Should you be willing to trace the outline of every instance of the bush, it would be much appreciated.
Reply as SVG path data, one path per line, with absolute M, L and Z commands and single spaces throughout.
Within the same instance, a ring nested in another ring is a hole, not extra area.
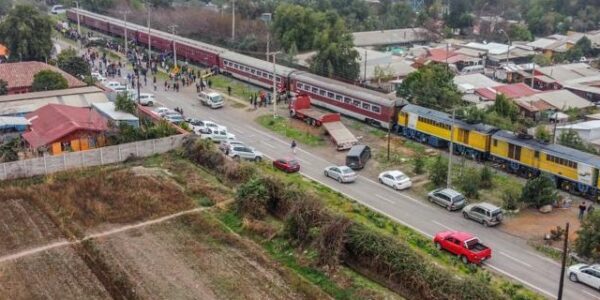
M 502 193 L 501 197 L 503 202 L 503 208 L 509 210 L 515 210 L 520 208 L 522 202 L 521 200 L 522 188 L 516 185 L 507 185 L 502 189 Z
M 493 180 L 493 174 L 491 170 L 488 166 L 485 166 L 481 169 L 480 176 L 479 186 L 484 189 L 489 189 L 493 187 L 493 183 L 492 178 Z
M 413 170 L 415 174 L 419 175 L 424 173 L 425 171 L 425 162 L 424 158 L 422 154 L 417 154 L 413 162 L 414 166 Z
M 600 259 L 600 211 L 594 211 L 588 214 L 581 224 L 580 228 L 577 232 L 577 239 L 575 242 L 575 249 L 578 254 L 584 257 L 591 258 L 595 260 Z
M 448 170 L 447 167 L 447 160 L 443 159 L 441 155 L 438 155 L 436 159 L 432 165 L 430 166 L 429 173 L 429 178 L 433 184 L 437 187 L 437 186 L 441 186 L 446 183 L 447 179 Z
M 345 217 L 340 216 L 336 216 L 328 223 L 324 225 L 318 238 L 317 248 L 319 255 L 319 259 L 318 261 L 319 265 L 325 265 L 334 270 L 340 263 L 340 257 L 344 247 L 347 237 L 347 229 L 351 226 L 352 222 Z
M 208 168 L 213 170 L 217 170 L 217 167 L 224 165 L 226 160 L 224 155 L 216 149 L 214 143 L 208 140 L 202 140 L 198 137 L 194 136 L 190 136 L 184 141 L 183 146 L 183 155 L 197 164 Z
M 269 196 L 268 192 L 262 180 L 255 178 L 239 186 L 235 199 L 237 213 L 243 216 L 247 216 L 259 219 L 265 217 L 267 213 L 266 206 Z
M 462 173 L 462 174 L 458 179 L 457 183 L 458 187 L 464 194 L 468 198 L 477 199 L 479 196 L 479 188 L 481 183 L 480 178 L 480 173 L 474 168 L 465 168 Z
M 555 184 L 552 178 L 547 175 L 541 175 L 537 177 L 529 180 L 528 180 L 522 191 L 521 200 L 531 206 L 538 208 L 548 204 L 553 204 L 557 199 L 558 194 L 555 188 Z
M 287 236 L 298 244 L 301 245 L 307 245 L 316 237 L 311 233 L 315 228 L 319 227 L 325 218 L 326 213 L 321 202 L 311 197 L 307 197 L 304 201 L 299 201 L 294 203 L 290 212 L 287 214 L 284 225 L 284 231 Z

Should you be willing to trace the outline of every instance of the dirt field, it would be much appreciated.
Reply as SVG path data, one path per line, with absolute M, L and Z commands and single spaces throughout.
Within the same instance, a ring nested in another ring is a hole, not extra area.
M 216 230 L 210 229 L 212 225 L 203 220 L 201 215 L 192 215 L 180 219 L 134 231 L 109 237 L 98 242 L 98 248 L 108 257 L 107 261 L 110 265 L 124 269 L 136 287 L 136 292 L 141 298 L 180 299 L 295 299 L 306 298 L 291 289 L 275 268 L 256 259 L 257 254 L 235 242 L 230 237 L 218 238 Z
M 0 263 L 0 299 L 106 299 L 111 297 L 100 282 L 77 255 L 71 247 L 62 247 L 12 261 Z

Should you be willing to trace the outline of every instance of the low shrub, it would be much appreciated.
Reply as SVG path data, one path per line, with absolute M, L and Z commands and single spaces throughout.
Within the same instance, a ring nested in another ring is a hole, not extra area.
M 342 252 L 347 239 L 347 231 L 352 223 L 348 218 L 340 216 L 336 216 L 323 226 L 318 237 L 317 244 L 317 248 L 319 256 L 318 259 L 318 264 L 327 266 L 333 270 L 339 265 Z
M 236 209 L 237 213 L 244 216 L 248 216 L 259 219 L 265 217 L 267 213 L 266 205 L 269 198 L 269 194 L 262 180 L 257 178 L 255 178 L 239 186 L 235 199 Z
M 302 246 L 310 244 L 315 237 L 315 233 L 313 229 L 318 228 L 327 218 L 327 214 L 324 210 L 322 203 L 312 197 L 307 197 L 302 201 L 298 201 L 294 203 L 284 222 L 284 231 L 285 235 L 297 244 Z

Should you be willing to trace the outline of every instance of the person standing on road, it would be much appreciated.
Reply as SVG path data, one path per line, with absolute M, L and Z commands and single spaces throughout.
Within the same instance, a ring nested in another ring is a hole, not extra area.
M 583 220 L 585 212 L 587 208 L 585 201 L 584 201 L 580 203 L 579 208 L 579 212 L 578 216 L 579 220 Z
M 296 149 L 297 145 L 295 140 L 292 140 L 291 145 L 291 147 L 293 154 L 296 154 Z
M 231 86 L 227 86 L 227 91 L 229 96 L 231 96 L 231 92 L 232 90 Z

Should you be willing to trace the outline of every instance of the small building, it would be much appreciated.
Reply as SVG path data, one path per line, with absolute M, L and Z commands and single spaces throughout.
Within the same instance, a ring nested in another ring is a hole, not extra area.
M 549 91 L 537 93 L 532 95 L 514 99 L 523 114 L 535 120 L 546 119 L 552 119 L 552 115 L 558 112 L 570 109 L 586 109 L 594 106 L 593 103 L 567 90 L 555 90 L 553 91 Z M 559 118 L 558 114 L 555 118 Z
M 581 139 L 583 141 L 587 143 L 592 145 L 597 148 L 600 146 L 600 120 L 593 120 L 591 121 L 586 121 L 567 125 L 557 126 L 556 129 L 556 136 L 560 136 L 563 132 L 570 131 L 575 131 Z
M 90 108 L 83 108 L 57 104 L 48 104 L 26 115 L 27 120 L 31 123 L 30 130 L 22 135 L 30 148 L 40 151 L 47 151 L 53 155 L 58 155 L 64 152 L 71 151 L 79 151 L 104 146 L 105 142 L 104 134 L 108 129 L 108 122 L 101 114 Z
M 462 99 L 467 102 L 476 103 L 480 102 L 480 97 L 474 93 L 478 89 L 487 88 L 491 88 L 496 87 L 502 85 L 502 83 L 497 82 L 482 74 L 476 73 L 477 74 L 461 75 L 455 76 L 453 80 L 459 91 L 463 94 Z
M 0 96 L 0 116 L 23 116 L 48 104 L 60 104 L 78 107 L 91 107 L 92 103 L 101 103 L 110 102 L 103 90 L 94 86 L 82 87 L 69 89 L 48 91 L 9 95 Z
M 31 88 L 34 80 L 34 75 L 43 70 L 49 70 L 60 73 L 67 81 L 68 85 L 68 88 L 83 87 L 87 85 L 75 77 L 53 66 L 37 61 L 30 61 L 26 62 L 20 62 L 0 64 L 0 78 L 8 83 L 8 95 L 26 93 L 31 92 Z
M 496 87 L 480 88 L 475 90 L 475 94 L 479 96 L 482 101 L 491 101 L 495 100 L 498 94 L 502 94 L 509 98 L 514 99 L 533 95 L 540 92 L 531 88 L 523 83 L 517 83 L 515 84 L 509 84 L 497 86 Z
M 475 50 L 480 52 L 480 55 L 485 55 L 486 59 L 485 66 L 500 66 L 501 63 L 512 62 L 516 64 L 520 64 L 529 62 L 531 57 L 536 54 L 535 53 L 532 48 L 524 45 L 511 45 L 496 43 L 485 43 L 471 42 L 461 47 Z
M 0 143 L 10 139 L 18 137 L 23 133 L 27 131 L 30 125 L 30 122 L 26 118 L 22 117 L 0 117 Z
M 105 102 L 103 103 L 93 103 L 92 105 L 93 109 L 99 113 L 107 119 L 111 123 L 118 127 L 118 126 L 122 124 L 126 124 L 136 128 L 139 127 L 139 118 L 132 114 L 125 112 L 115 110 L 115 104 L 112 102 Z
M 352 33 L 354 40 L 354 45 L 358 47 L 375 46 L 403 46 L 426 43 L 432 39 L 432 33 L 424 28 L 404 28 L 400 29 L 385 30 L 362 32 L 356 32 Z

